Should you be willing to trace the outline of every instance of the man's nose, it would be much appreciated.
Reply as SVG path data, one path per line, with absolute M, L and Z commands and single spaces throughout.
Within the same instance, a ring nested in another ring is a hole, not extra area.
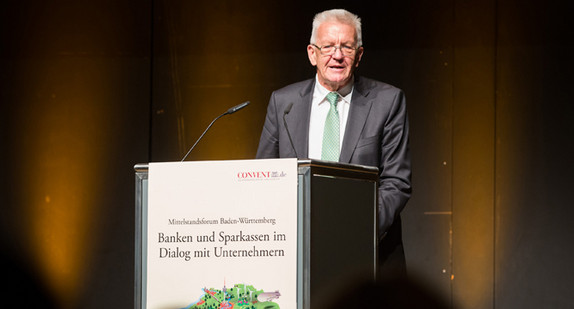
M 342 54 L 342 49 L 340 48 L 335 48 L 335 51 L 333 55 L 332 56 L 333 58 L 338 59 L 343 59 L 344 57 L 343 52 Z

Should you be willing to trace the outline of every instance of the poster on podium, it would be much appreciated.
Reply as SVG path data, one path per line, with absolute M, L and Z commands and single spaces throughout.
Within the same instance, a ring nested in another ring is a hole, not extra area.
M 247 160 L 150 163 L 146 239 L 145 243 L 146 259 L 143 308 L 156 309 L 215 308 L 296 308 L 297 297 L 297 159 L 271 159 L 267 160 Z

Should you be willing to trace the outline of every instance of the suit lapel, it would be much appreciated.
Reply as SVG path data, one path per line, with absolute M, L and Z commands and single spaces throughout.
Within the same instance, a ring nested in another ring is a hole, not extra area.
M 372 105 L 372 101 L 368 99 L 369 90 L 365 86 L 360 77 L 356 76 L 356 78 L 346 127 L 339 161 L 345 163 L 350 163 L 353 154 L 358 142 L 359 138 L 364 127 Z
M 297 154 L 300 159 L 308 157 L 309 130 L 311 106 L 312 104 L 312 95 L 314 87 L 315 79 L 311 79 L 301 87 L 301 91 L 297 94 L 293 101 L 293 106 L 290 113 L 286 116 L 286 120 L 289 127 L 289 132 L 291 132 L 294 146 L 296 150 Z

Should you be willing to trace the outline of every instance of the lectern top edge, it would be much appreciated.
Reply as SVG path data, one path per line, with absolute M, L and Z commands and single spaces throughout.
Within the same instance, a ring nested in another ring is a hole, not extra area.
M 147 172 L 149 168 L 149 164 L 147 163 L 139 163 L 135 165 L 134 166 L 134 171 L 137 172 Z
M 351 164 L 347 164 L 336 162 L 332 162 L 319 160 L 309 159 L 302 159 L 298 161 L 298 167 L 322 167 L 334 169 L 359 171 L 361 172 L 378 174 L 378 168 L 376 167 L 361 165 Z M 139 163 L 133 166 L 136 172 L 147 172 L 149 168 L 149 163 Z
M 298 160 L 298 166 L 301 167 L 311 166 L 312 167 L 324 167 L 334 169 L 347 170 L 358 171 L 366 173 L 371 173 L 378 174 L 378 168 L 370 166 L 353 164 L 335 162 L 318 160 L 308 159 Z

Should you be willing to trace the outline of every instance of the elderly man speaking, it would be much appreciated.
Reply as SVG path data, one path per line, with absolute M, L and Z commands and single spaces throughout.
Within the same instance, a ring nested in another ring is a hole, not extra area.
M 411 195 L 411 164 L 408 145 L 409 131 L 405 96 L 401 90 L 390 85 L 354 74 L 364 53 L 362 44 L 361 21 L 359 17 L 345 10 L 337 9 L 318 13 L 314 18 L 310 44 L 306 47 L 310 63 L 316 67 L 316 76 L 311 79 L 289 85 L 272 93 L 257 152 L 257 158 L 308 158 L 379 167 L 378 207 L 379 211 L 379 277 L 400 276 L 406 274 L 405 258 L 402 242 L 400 214 Z M 287 130 L 281 119 L 287 111 L 289 124 Z M 354 205 L 349 205 L 350 211 Z

